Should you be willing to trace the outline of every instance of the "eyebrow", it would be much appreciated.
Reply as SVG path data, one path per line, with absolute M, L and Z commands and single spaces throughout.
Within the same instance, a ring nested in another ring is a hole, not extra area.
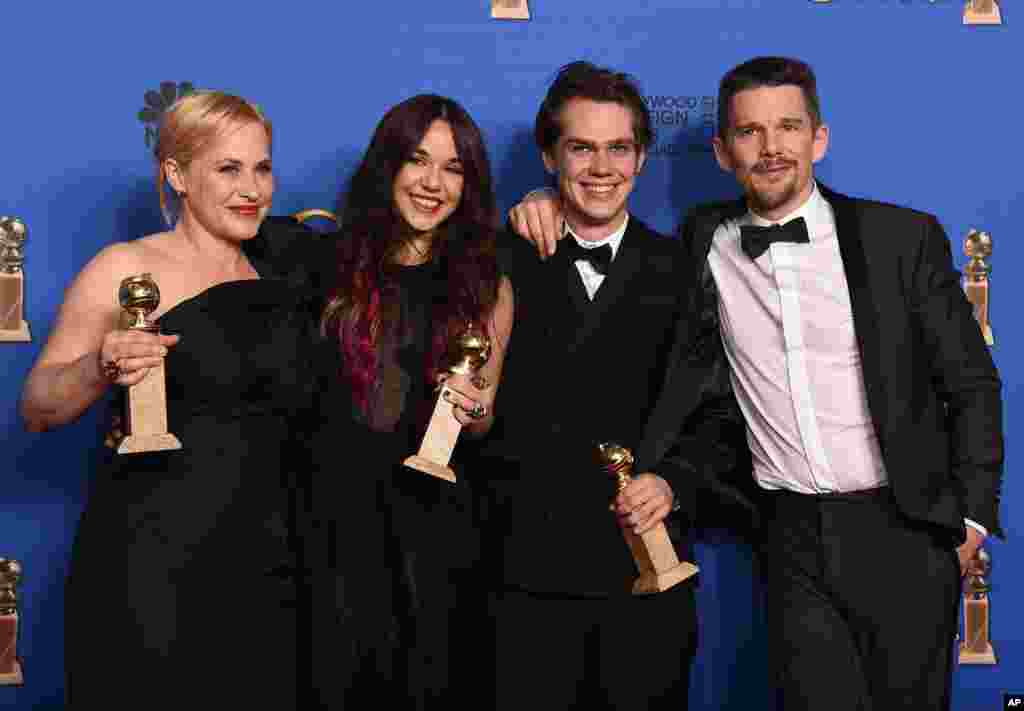
M 432 158 L 431 154 L 427 151 L 421 148 L 417 148 L 414 152 L 414 155 L 418 156 L 422 156 Z M 462 158 L 455 156 L 447 161 L 448 164 L 455 163 L 462 163 Z
M 604 145 L 623 145 L 621 144 L 635 145 L 636 143 L 635 139 L 631 137 L 627 138 L 619 138 L 606 141 Z M 586 139 L 570 136 L 565 137 L 567 142 L 583 144 L 592 146 L 599 145 L 599 142 L 593 141 Z

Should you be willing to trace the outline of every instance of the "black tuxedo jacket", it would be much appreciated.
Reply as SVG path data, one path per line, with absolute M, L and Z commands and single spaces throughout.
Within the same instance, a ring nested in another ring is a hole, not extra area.
M 615 259 L 592 303 L 576 269 L 562 251 L 542 262 L 533 246 L 510 234 L 499 241 L 500 260 L 515 292 L 515 322 L 495 406 L 496 424 L 483 449 L 491 461 L 485 472 L 492 496 L 491 539 L 503 583 L 535 591 L 604 595 L 628 592 L 638 572 L 609 505 L 615 494 L 614 482 L 596 462 L 596 443 L 614 440 L 631 448 L 636 458 L 634 474 L 653 471 L 667 480 L 683 509 L 673 517 L 685 527 L 692 518 L 695 490 L 741 461 L 745 448 L 742 419 L 732 395 L 718 330 L 693 317 L 696 286 L 679 243 L 653 232 L 632 217 Z
M 959 543 L 965 539 L 963 517 L 984 525 L 994 535 L 1003 536 L 998 514 L 1003 456 L 1001 383 L 952 263 L 949 242 L 935 216 L 887 204 L 846 197 L 819 185 L 819 190 L 834 210 L 840 251 L 849 289 L 868 402 L 892 490 L 900 509 L 910 518 L 938 526 Z M 683 246 L 690 251 L 699 284 L 700 314 L 706 328 L 718 328 L 718 296 L 707 260 L 715 229 L 725 220 L 738 218 L 748 211 L 744 200 L 698 206 L 689 213 L 682 227 Z

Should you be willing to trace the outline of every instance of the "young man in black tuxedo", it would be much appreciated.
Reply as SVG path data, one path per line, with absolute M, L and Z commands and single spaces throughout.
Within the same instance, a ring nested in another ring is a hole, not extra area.
M 735 391 L 746 420 L 762 517 L 762 570 L 766 579 L 770 648 L 784 710 L 948 709 L 960 575 L 986 535 L 1003 535 L 997 518 L 1003 461 L 1001 384 L 952 264 L 949 243 L 935 216 L 836 193 L 813 180 L 813 164 L 823 158 L 829 143 L 812 69 L 798 60 L 764 56 L 735 67 L 721 80 L 715 154 L 722 169 L 734 173 L 746 196 L 742 200 L 697 206 L 682 227 L 682 243 L 691 255 L 687 270 L 697 279 L 706 327 L 720 329 Z M 541 251 L 552 252 L 555 237 L 548 234 Z
M 538 113 L 534 132 L 547 169 L 555 176 L 565 213 L 566 245 L 556 258 L 542 262 L 533 246 L 508 235 L 501 245 L 502 264 L 515 290 L 516 319 L 495 411 L 497 422 L 486 452 L 501 463 L 487 469 L 493 496 L 489 536 L 498 579 L 492 602 L 497 660 L 495 709 L 686 709 L 690 665 L 697 643 L 693 577 L 662 593 L 634 596 L 630 591 L 638 572 L 620 527 L 640 533 L 667 519 L 675 529 L 680 560 L 693 560 L 687 536 L 697 484 L 735 467 L 743 441 L 742 419 L 732 395 L 718 331 L 692 318 L 696 288 L 679 243 L 655 233 L 628 213 L 627 201 L 654 137 L 640 91 L 628 76 L 578 61 L 561 69 Z M 629 447 L 636 457 L 635 480 L 618 496 L 613 478 L 598 464 L 596 444 L 610 440 Z

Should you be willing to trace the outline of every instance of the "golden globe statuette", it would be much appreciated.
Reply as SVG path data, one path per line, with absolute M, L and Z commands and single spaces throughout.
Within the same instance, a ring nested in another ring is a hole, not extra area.
M 495 19 L 514 19 L 525 20 L 530 19 L 528 0 L 491 0 L 491 17 Z
M 24 319 L 24 285 L 23 272 L 24 254 L 23 250 L 27 235 L 27 228 L 24 222 L 17 218 L 4 216 L 0 220 L 0 342 L 26 342 L 31 340 L 28 324 Z
M 22 669 L 16 650 L 18 633 L 17 586 L 22 574 L 22 568 L 18 561 L 10 559 L 0 558 L 0 685 L 18 685 L 23 683 Z
M 997 660 L 990 639 L 990 621 L 988 592 L 992 589 L 988 581 L 991 568 L 991 557 L 984 548 L 979 547 L 974 557 L 969 561 L 963 583 L 963 637 L 960 642 L 959 659 L 960 664 L 996 664 Z
M 964 241 L 964 252 L 971 259 L 964 268 L 963 287 L 967 298 L 974 308 L 974 313 L 987 345 L 994 345 L 994 340 L 989 320 L 989 289 L 991 266 L 984 261 L 992 255 L 992 240 L 988 233 L 971 229 Z
M 445 400 L 452 390 L 442 383 L 436 404 L 418 453 L 406 459 L 403 464 L 411 468 L 451 482 L 455 482 L 455 474 L 448 465 L 462 426 L 454 414 L 454 405 Z M 486 332 L 472 324 L 468 324 L 466 329 L 459 334 L 449 345 L 447 357 L 448 369 L 450 373 L 474 376 L 485 365 L 491 354 L 491 344 Z
M 629 528 L 623 527 L 623 534 L 639 570 L 639 576 L 633 586 L 632 592 L 636 595 L 655 593 L 667 590 L 697 573 L 697 566 L 689 562 L 680 562 L 663 521 L 639 536 Z M 605 470 L 616 479 L 619 493 L 632 481 L 634 457 L 629 449 L 614 443 L 603 443 L 598 445 L 598 458 Z
M 119 444 L 117 452 L 122 454 L 181 449 L 181 442 L 168 431 L 165 372 L 163 362 L 158 366 L 151 368 L 142 381 L 128 388 L 126 414 L 126 435 Z M 122 316 L 122 328 L 159 334 L 159 325 L 147 319 L 159 304 L 160 294 L 157 285 L 149 272 L 123 279 L 118 292 L 118 300 L 124 312 Z
M 1001 25 L 1002 21 L 1001 14 L 997 0 L 966 0 L 963 13 L 963 25 Z

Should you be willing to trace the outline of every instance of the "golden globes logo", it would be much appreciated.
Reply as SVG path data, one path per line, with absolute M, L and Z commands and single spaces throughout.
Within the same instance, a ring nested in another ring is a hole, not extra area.
M 491 17 L 495 19 L 512 19 L 525 20 L 530 19 L 529 9 L 527 0 L 492 0 L 491 5 Z

